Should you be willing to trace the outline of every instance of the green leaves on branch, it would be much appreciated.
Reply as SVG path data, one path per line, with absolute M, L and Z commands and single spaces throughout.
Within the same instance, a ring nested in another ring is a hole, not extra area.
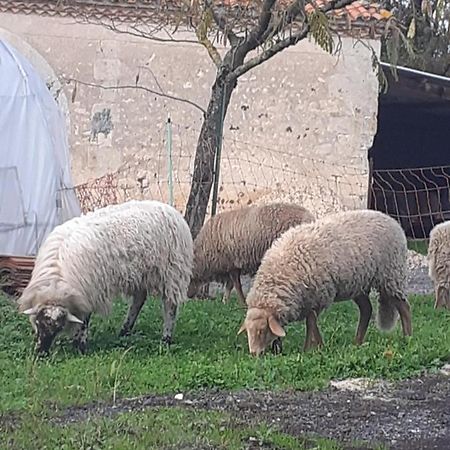
M 373 70 L 376 74 L 378 80 L 379 86 L 379 92 L 384 94 L 387 92 L 388 88 L 388 81 L 386 76 L 381 66 L 380 61 L 375 51 L 371 46 L 370 48 L 372 53 L 371 57 L 372 67 Z
M 314 39 L 315 43 L 321 47 L 324 50 L 329 53 L 333 53 L 334 44 L 330 28 L 329 29 L 328 19 L 325 13 L 317 9 L 315 11 L 308 15 L 308 21 L 310 30 L 310 34 Z
M 407 37 L 409 40 L 413 40 L 415 36 L 416 32 L 416 22 L 415 18 L 413 18 L 410 23 L 410 24 L 408 28 Z

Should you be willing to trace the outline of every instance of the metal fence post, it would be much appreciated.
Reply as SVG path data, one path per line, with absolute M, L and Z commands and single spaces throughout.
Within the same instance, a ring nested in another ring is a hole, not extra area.
M 172 124 L 170 116 L 168 116 L 166 127 L 167 129 L 167 147 L 168 169 L 168 181 L 169 203 L 172 207 L 174 202 L 173 185 L 173 171 L 172 148 Z

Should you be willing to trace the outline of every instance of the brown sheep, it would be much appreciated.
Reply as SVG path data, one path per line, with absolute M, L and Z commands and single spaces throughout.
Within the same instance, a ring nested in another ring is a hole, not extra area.
M 220 213 L 210 218 L 204 225 L 194 241 L 194 269 L 188 293 L 189 298 L 195 296 L 199 288 L 202 284 L 214 281 L 226 283 L 226 287 L 223 300 L 227 300 L 233 287 L 237 290 L 239 300 L 245 305 L 245 298 L 240 279 L 241 275 L 254 275 L 258 269 L 264 255 L 275 239 L 290 228 L 305 223 L 314 222 L 314 217 L 310 212 L 301 206 L 288 203 L 273 203 L 264 205 L 254 205 Z

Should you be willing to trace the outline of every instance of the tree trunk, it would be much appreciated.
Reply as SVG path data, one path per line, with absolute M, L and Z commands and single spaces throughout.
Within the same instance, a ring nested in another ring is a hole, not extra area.
M 225 82 L 225 76 L 219 72 L 213 87 L 208 107 L 205 115 L 197 145 L 194 163 L 194 170 L 191 188 L 185 212 L 185 218 L 189 226 L 194 239 L 203 225 L 206 213 L 214 178 L 214 164 L 219 142 L 220 128 L 225 117 L 232 93 L 236 85 L 236 82 Z

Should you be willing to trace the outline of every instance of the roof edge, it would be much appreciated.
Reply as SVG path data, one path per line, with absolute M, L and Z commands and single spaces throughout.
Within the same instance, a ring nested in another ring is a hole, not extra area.
M 41 0 L 0 0 L 0 12 L 16 14 L 33 15 L 52 17 L 68 17 L 73 19 L 89 17 L 94 21 L 99 21 L 107 19 L 112 19 L 122 23 L 136 22 L 137 18 L 141 24 L 149 24 L 171 15 L 179 21 L 180 8 L 173 3 L 167 2 L 162 3 L 156 0 L 145 5 L 137 3 L 127 5 L 122 3 L 118 4 L 106 4 L 94 2 L 73 2 L 69 3 L 61 2 L 49 2 Z M 381 21 L 372 17 L 353 20 L 343 14 L 338 17 L 329 15 L 330 27 L 333 32 L 350 37 L 366 39 L 378 39 L 383 35 L 385 28 L 385 21 Z M 190 20 L 194 14 L 186 14 L 185 20 L 188 25 Z

